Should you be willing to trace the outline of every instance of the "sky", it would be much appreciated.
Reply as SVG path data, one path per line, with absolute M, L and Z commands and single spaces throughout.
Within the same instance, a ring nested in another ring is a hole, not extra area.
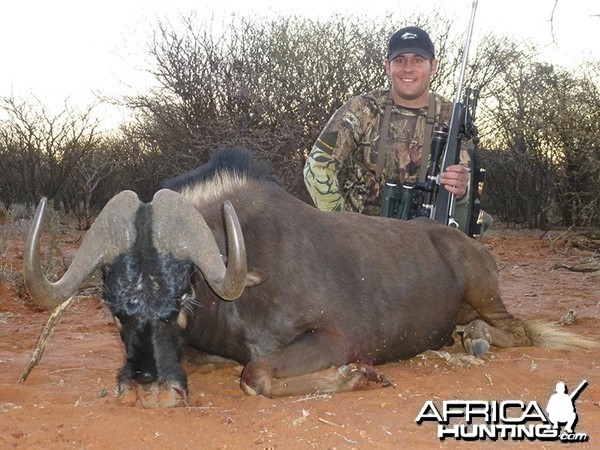
M 249 14 L 291 13 L 316 18 L 336 13 L 375 15 L 405 7 L 407 12 L 442 10 L 467 27 L 474 0 L 420 0 L 409 7 L 410 2 L 394 0 L 375 3 L 362 0 L 304 0 L 293 6 L 281 6 L 281 0 L 106 0 L 99 2 L 84 0 L 15 0 L 3 2 L 0 8 L 0 97 L 13 96 L 19 100 L 34 96 L 47 106 L 61 108 L 66 100 L 71 105 L 89 105 L 100 94 L 118 96 L 132 91 L 129 83 L 142 83 L 139 56 L 131 42 L 137 42 L 138 53 L 151 27 L 160 19 L 177 19 L 178 14 L 196 10 L 199 16 L 210 15 L 226 17 L 232 13 Z M 473 41 L 474 46 L 479 36 L 492 32 L 535 42 L 547 57 L 547 61 L 567 67 L 575 67 L 585 60 L 600 61 L 600 2 L 596 0 L 478 0 Z M 555 2 L 554 21 L 550 22 Z

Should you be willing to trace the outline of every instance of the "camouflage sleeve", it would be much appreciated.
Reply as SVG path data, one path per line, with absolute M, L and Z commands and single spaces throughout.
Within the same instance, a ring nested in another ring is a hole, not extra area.
M 343 211 L 347 209 L 339 184 L 338 175 L 348 157 L 356 151 L 358 139 L 361 132 L 361 122 L 359 117 L 364 106 L 361 97 L 354 97 L 339 109 L 334 114 L 318 138 L 309 154 L 303 171 L 305 184 L 317 208 L 330 211 Z
M 332 211 L 344 211 L 344 201 L 339 189 L 338 174 L 341 164 L 333 155 L 333 149 L 335 145 L 337 137 L 337 132 L 325 132 L 320 135 L 308 156 L 303 172 L 305 184 L 312 199 L 318 209 Z

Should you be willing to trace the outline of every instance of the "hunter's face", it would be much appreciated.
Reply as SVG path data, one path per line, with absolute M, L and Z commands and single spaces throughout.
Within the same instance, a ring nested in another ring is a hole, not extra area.
M 427 106 L 430 82 L 437 69 L 438 61 L 435 59 L 431 61 L 417 54 L 411 53 L 405 53 L 395 57 L 392 61 L 386 60 L 386 72 L 391 79 L 392 87 L 392 96 L 395 102 L 399 105 L 407 107 L 416 108 Z

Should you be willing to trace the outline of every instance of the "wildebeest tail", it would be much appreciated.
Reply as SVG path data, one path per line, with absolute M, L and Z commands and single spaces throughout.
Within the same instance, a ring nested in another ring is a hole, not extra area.
M 550 350 L 562 350 L 566 351 L 585 350 L 590 350 L 600 346 L 598 342 L 586 338 L 571 332 L 564 330 L 564 326 L 556 323 L 551 323 L 538 320 L 524 320 L 523 323 L 527 336 L 532 340 L 532 346 L 546 348 Z

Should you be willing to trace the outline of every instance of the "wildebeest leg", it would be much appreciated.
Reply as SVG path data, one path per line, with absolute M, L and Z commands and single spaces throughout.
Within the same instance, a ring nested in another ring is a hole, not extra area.
M 467 353 L 479 357 L 488 351 L 490 344 L 505 348 L 525 346 L 530 346 L 531 342 L 526 333 L 521 320 L 514 317 L 507 310 L 502 300 L 496 280 L 489 279 L 484 281 L 479 281 L 477 288 L 468 290 L 458 319 L 458 323 L 468 324 L 463 332 L 463 344 Z
M 298 395 L 314 393 L 329 393 L 365 389 L 374 383 L 383 386 L 390 384 L 368 364 L 347 364 L 353 360 L 351 350 L 347 341 L 342 335 L 326 331 L 314 331 L 302 335 L 286 346 L 277 351 L 252 360 L 244 368 L 241 379 L 241 388 L 250 395 L 261 395 L 269 397 Z
M 307 374 L 283 378 L 273 378 L 271 381 L 271 390 L 268 397 L 291 396 L 309 394 L 321 394 L 360 390 L 376 387 L 385 387 L 391 384 L 384 376 L 375 370 L 372 366 L 358 363 L 352 363 Z M 250 394 L 254 393 L 247 390 L 247 386 L 245 386 L 245 391 Z

